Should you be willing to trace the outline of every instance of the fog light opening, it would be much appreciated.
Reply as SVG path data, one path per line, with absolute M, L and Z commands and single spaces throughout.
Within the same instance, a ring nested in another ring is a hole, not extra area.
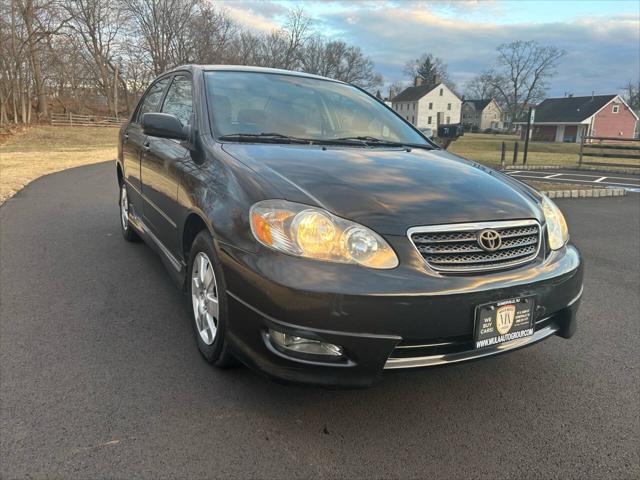
M 312 339 L 287 334 L 269 328 L 269 336 L 273 344 L 277 347 L 283 350 L 303 354 L 328 356 L 332 357 L 340 357 L 344 354 L 341 346 Z

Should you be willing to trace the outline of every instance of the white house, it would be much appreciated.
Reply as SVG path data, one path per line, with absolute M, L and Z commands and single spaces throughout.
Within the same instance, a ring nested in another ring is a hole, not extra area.
M 424 85 L 422 77 L 417 77 L 413 86 L 407 88 L 391 99 L 392 107 L 398 114 L 414 125 L 419 128 L 429 127 L 434 129 L 443 124 L 460 124 L 462 101 L 456 94 L 443 83 L 439 82 L 435 87 Z
M 502 119 L 503 113 L 500 107 L 494 99 L 485 100 L 468 100 L 464 99 L 462 106 L 462 122 L 469 131 L 483 131 L 487 129 L 499 129 L 503 127 Z

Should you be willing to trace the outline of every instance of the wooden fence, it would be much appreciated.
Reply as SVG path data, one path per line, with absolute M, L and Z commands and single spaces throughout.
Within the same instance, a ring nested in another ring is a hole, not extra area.
M 67 114 L 51 114 L 51 124 L 55 126 L 80 126 L 103 127 L 118 127 L 127 120 L 125 116 L 120 118 L 90 115 L 81 115 L 69 113 Z
M 586 136 L 581 139 L 579 155 L 579 165 L 604 166 L 608 166 L 634 168 L 640 168 L 640 162 L 617 163 L 610 161 L 584 161 L 582 157 L 597 157 L 605 159 L 617 159 L 640 160 L 640 142 L 636 139 L 624 139 L 617 137 L 596 137 Z M 628 142 L 634 142 L 630 145 L 624 143 Z M 627 153 L 630 151 L 636 151 L 633 153 Z M 611 142 L 606 144 L 602 142 Z M 592 148 L 597 151 L 591 151 Z

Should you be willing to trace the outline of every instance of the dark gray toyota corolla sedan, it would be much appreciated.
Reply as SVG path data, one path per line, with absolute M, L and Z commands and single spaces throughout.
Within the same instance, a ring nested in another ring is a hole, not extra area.
M 569 234 L 562 213 L 553 202 L 515 179 L 440 149 L 385 105 L 357 87 L 330 79 L 288 71 L 234 66 L 183 66 L 160 76 L 146 91 L 129 122 L 121 129 L 117 165 L 122 233 L 127 241 L 142 238 L 160 254 L 175 282 L 189 293 L 196 342 L 206 360 L 222 367 L 236 359 L 272 377 L 287 381 L 350 386 L 368 386 L 386 370 L 442 365 L 480 358 L 530 345 L 555 334 L 568 339 L 576 329 L 576 311 L 583 290 L 580 252 L 568 242 Z

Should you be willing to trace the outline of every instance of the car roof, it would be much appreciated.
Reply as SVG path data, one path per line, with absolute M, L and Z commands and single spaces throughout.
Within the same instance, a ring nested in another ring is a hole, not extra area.
M 174 68 L 164 73 L 169 73 L 174 71 L 187 70 L 192 72 L 195 71 L 231 71 L 242 72 L 265 73 L 286 75 L 302 77 L 328 81 L 339 83 L 346 83 L 339 80 L 312 74 L 301 72 L 282 69 L 240 65 L 227 65 L 205 64 L 188 64 Z

